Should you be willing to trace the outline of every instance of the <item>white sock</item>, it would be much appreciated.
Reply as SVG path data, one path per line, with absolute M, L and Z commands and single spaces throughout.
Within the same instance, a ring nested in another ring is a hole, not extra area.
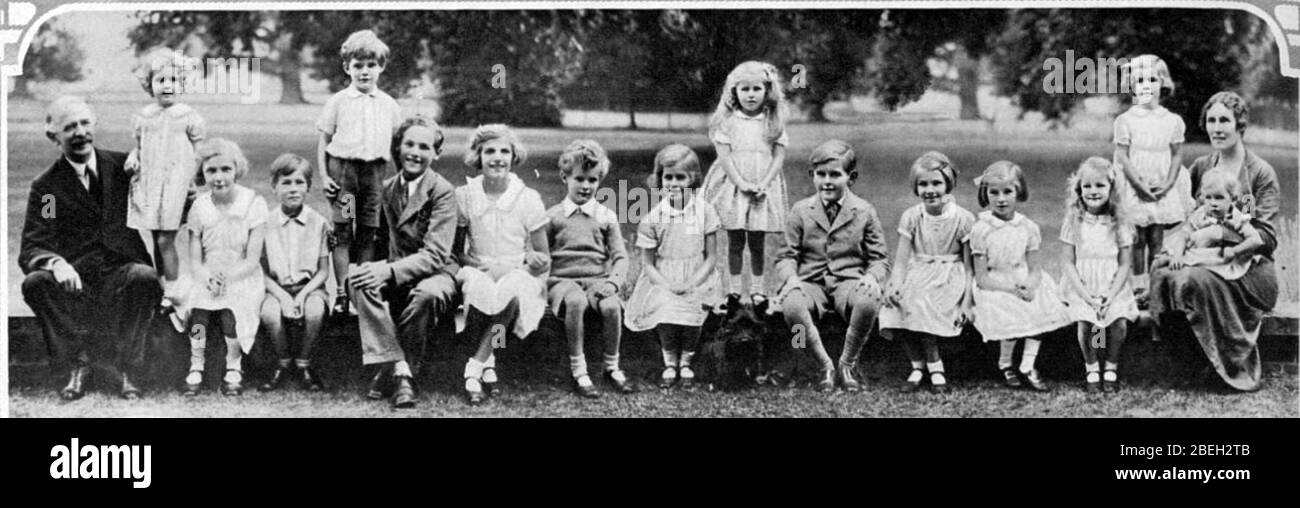
M 620 358 L 618 354 L 611 355 L 605 354 L 603 358 L 604 371 L 617 371 L 621 370 L 619 366 L 619 360 Z
M 920 383 L 923 376 L 923 372 L 918 369 L 913 369 L 906 380 L 910 383 Z
M 998 362 L 998 366 L 1000 370 L 1004 370 L 1013 367 L 1013 355 L 1016 344 L 1016 340 L 1003 340 L 1000 344 L 1000 354 Z
M 496 383 L 498 380 L 495 369 L 495 354 L 490 354 L 486 361 L 483 364 L 483 369 L 481 378 L 484 383 Z
M 393 375 L 396 377 L 413 377 L 409 364 L 404 360 L 398 360 L 393 367 Z
M 1027 373 L 1034 369 L 1035 359 L 1042 341 L 1038 339 L 1025 339 L 1024 349 L 1022 353 L 1022 358 L 1020 368 L 1021 373 Z
M 576 356 L 570 356 L 569 359 L 571 373 L 574 378 L 580 378 L 588 375 L 587 366 L 584 355 L 578 355 Z
M 679 356 L 677 352 L 673 351 L 665 350 L 661 350 L 665 366 L 668 367 L 674 368 L 678 367 L 679 363 Z
M 679 368 L 689 368 L 693 357 L 696 353 L 692 351 L 683 351 L 680 355 Z
M 464 378 L 481 379 L 484 367 L 484 363 L 472 358 L 467 361 L 464 371 Z
M 242 371 L 242 351 L 239 340 L 235 338 L 225 338 L 227 348 L 226 359 L 226 369 L 229 371 Z

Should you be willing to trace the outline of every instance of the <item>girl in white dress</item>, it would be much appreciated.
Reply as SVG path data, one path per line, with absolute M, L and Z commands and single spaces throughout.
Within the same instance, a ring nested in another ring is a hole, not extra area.
M 454 251 L 460 255 L 461 267 L 456 276 L 467 310 L 468 318 L 480 323 L 478 349 L 465 366 L 465 388 L 471 404 L 481 403 L 486 395 L 485 389 L 496 383 L 494 348 L 503 346 L 507 330 L 524 339 L 535 330 L 546 308 L 545 283 L 549 270 L 549 251 L 544 227 L 548 222 L 540 196 L 513 173 L 513 168 L 526 160 L 527 152 L 511 129 L 501 123 L 479 126 L 473 133 L 464 163 L 482 173 L 454 191 L 460 213 Z
M 685 145 L 673 144 L 662 149 L 655 157 L 654 170 L 648 183 L 654 189 L 662 189 L 664 198 L 640 221 L 635 246 L 641 249 L 642 268 L 626 308 L 625 321 L 629 331 L 657 330 L 665 366 L 659 386 L 666 389 L 678 383 L 684 388 L 692 388 L 695 377 L 691 364 L 709 308 L 717 303 L 719 281 L 715 269 L 716 231 L 721 228 L 717 215 L 710 203 L 694 196 L 701 180 L 700 163 L 695 153 Z
M 132 127 L 136 145 L 128 157 L 125 168 L 132 175 L 127 216 L 127 226 L 151 233 L 164 287 L 164 302 L 169 305 L 178 304 L 177 285 L 179 266 L 178 250 L 175 243 L 187 196 L 197 174 L 196 146 L 206 136 L 206 126 L 202 117 L 190 106 L 176 101 L 184 86 L 187 57 L 171 51 L 157 53 L 140 68 L 139 77 L 144 90 L 156 100 L 132 117 Z
M 264 240 L 263 226 L 268 216 L 266 201 L 254 191 L 235 182 L 249 171 L 247 161 L 236 143 L 217 137 L 202 144 L 197 155 L 202 178 L 210 191 L 196 198 L 189 214 L 191 274 L 192 286 L 188 304 L 191 309 L 190 319 L 191 363 L 184 394 L 193 396 L 198 393 L 203 375 L 207 336 L 212 331 L 219 331 L 226 341 L 226 370 L 222 392 L 226 395 L 239 395 L 242 391 L 242 356 L 251 350 L 260 321 L 259 312 L 265 289 L 260 261 Z
M 1133 242 L 1133 230 L 1127 219 L 1125 204 L 1116 186 L 1116 174 L 1108 161 L 1100 157 L 1091 157 L 1084 161 L 1069 181 L 1067 212 L 1060 231 L 1060 240 L 1069 246 L 1064 252 L 1061 289 L 1070 319 L 1077 322 L 1077 336 L 1084 359 L 1087 392 L 1096 392 L 1099 386 L 1108 393 L 1118 388 L 1117 372 L 1121 349 L 1127 333 L 1127 322 L 1137 320 L 1138 310 L 1129 281 L 1130 248 Z M 1099 371 L 1098 348 L 1107 349 L 1104 376 Z
M 1010 161 L 999 161 L 990 165 L 977 180 L 979 205 L 988 209 L 980 213 L 972 229 L 969 242 L 974 269 L 974 325 L 986 341 L 1001 341 L 998 365 L 1007 386 L 1013 388 L 1021 386 L 1020 374 L 1034 390 L 1044 391 L 1048 389 L 1033 365 L 1042 341 L 1037 336 L 1065 326 L 1068 321 L 1054 282 L 1042 274 L 1039 254 L 1041 232 L 1035 223 L 1017 211 L 1018 203 L 1028 200 L 1028 191 L 1022 169 Z M 1018 375 L 1012 364 L 1015 346 L 1022 341 L 1024 345 Z
M 1148 54 L 1135 57 L 1125 66 L 1134 104 L 1114 121 L 1114 161 L 1117 172 L 1123 175 L 1119 182 L 1136 231 L 1132 253 L 1132 271 L 1140 301 L 1144 301 L 1148 286 L 1147 268 L 1162 247 L 1165 230 L 1178 225 L 1196 207 L 1191 194 L 1190 172 L 1182 167 L 1181 145 L 1184 141 L 1185 123 L 1181 117 L 1160 105 L 1160 101 L 1173 93 L 1174 85 L 1166 63 L 1157 56 Z
M 975 221 L 974 215 L 954 202 L 951 193 L 955 186 L 957 170 L 946 156 L 937 152 L 928 152 L 916 160 L 910 168 L 912 187 L 922 202 L 904 211 L 898 227 L 900 240 L 891 277 L 885 294 L 886 304 L 879 313 L 880 328 L 886 337 L 900 334 L 912 368 L 907 380 L 909 391 L 920 387 L 927 369 L 930 375 L 930 388 L 937 393 L 947 389 L 943 363 L 935 339 L 957 337 L 971 312 L 970 250 L 967 240 Z
M 728 253 L 728 301 L 717 310 L 723 314 L 738 305 L 742 288 L 743 255 L 747 246 L 750 256 L 750 280 L 748 288 L 751 305 L 760 309 L 769 301 L 763 281 L 766 262 L 764 252 L 767 234 L 783 232 L 785 215 L 789 208 L 783 167 L 788 139 L 785 129 L 788 108 L 776 68 L 768 63 L 749 61 L 741 64 L 729 73 L 718 105 L 710 120 L 709 135 L 716 149 L 717 158 L 704 179 L 703 195 L 716 209 L 723 229 L 727 231 Z

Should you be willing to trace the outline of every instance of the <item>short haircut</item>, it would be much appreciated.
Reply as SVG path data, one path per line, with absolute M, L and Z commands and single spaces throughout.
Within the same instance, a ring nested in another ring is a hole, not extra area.
M 1097 173 L 1105 177 L 1109 185 L 1109 193 L 1107 197 L 1107 211 L 1116 221 L 1122 224 L 1129 224 L 1128 209 L 1125 203 L 1125 197 L 1120 188 L 1117 181 L 1117 173 L 1114 169 L 1111 160 L 1103 157 L 1091 156 L 1082 162 L 1076 170 L 1067 180 L 1068 190 L 1066 200 L 1066 216 L 1071 220 L 1078 221 L 1083 220 L 1084 214 L 1088 211 L 1083 199 L 1081 186 L 1084 173 L 1089 172 Z
M 360 30 L 349 35 L 342 45 L 340 51 L 341 60 L 346 64 L 352 60 L 373 59 L 378 60 L 381 66 L 385 66 L 389 55 L 389 47 L 371 30 Z
M 701 187 L 703 183 L 703 177 L 700 160 L 695 152 L 684 144 L 675 143 L 664 147 L 655 155 L 652 173 L 647 179 L 647 185 L 653 188 L 662 188 L 662 174 L 668 168 L 685 172 L 692 175 L 692 180 L 689 188 L 696 189 Z
M 1228 193 L 1230 198 L 1235 200 L 1241 196 L 1241 188 L 1240 181 L 1235 177 L 1224 170 L 1217 169 L 1206 172 L 1201 178 L 1198 193 L 1198 198 L 1210 189 L 1217 188 L 1221 188 Z
M 1249 122 L 1250 110 L 1248 102 L 1242 97 L 1235 92 L 1227 91 L 1221 91 L 1211 96 L 1207 101 L 1203 107 L 1199 119 L 1199 123 L 1202 129 L 1205 130 L 1208 111 L 1214 104 L 1222 104 L 1226 107 L 1233 113 L 1236 124 L 1236 130 L 1239 132 L 1244 132 Z
M 1029 192 L 1023 171 L 1019 166 L 1012 162 L 1003 160 L 995 162 L 988 166 L 976 181 L 978 188 L 977 198 L 980 207 L 987 207 L 989 203 L 987 188 L 990 183 L 1010 182 L 1014 184 L 1017 195 L 1017 201 L 1023 202 L 1028 200 Z
M 90 111 L 92 121 L 96 119 L 94 111 L 82 97 L 69 95 L 65 95 L 58 98 L 51 102 L 46 108 L 45 121 L 45 128 L 47 136 L 51 136 L 63 130 L 64 125 L 59 124 L 62 120 L 63 116 L 69 113 L 76 108 L 83 107 Z
M 606 151 L 600 144 L 593 140 L 587 139 L 580 139 L 572 142 L 565 148 L 558 160 L 558 166 L 561 173 L 566 176 L 571 175 L 576 168 L 585 171 L 596 170 L 602 180 L 608 173 L 611 163 Z
M 851 175 L 857 171 L 857 160 L 855 152 L 851 145 L 841 140 L 833 139 L 825 142 L 815 148 L 811 154 L 809 160 L 810 165 L 814 168 L 817 166 L 833 160 L 840 160 L 844 170 Z
M 480 152 L 481 148 L 486 142 L 497 139 L 505 139 L 511 144 L 512 152 L 512 169 L 526 161 L 527 157 L 527 150 L 521 143 L 516 135 L 506 124 L 486 124 L 478 127 L 471 135 L 468 151 L 464 159 L 465 164 L 474 170 L 481 170 L 481 159 Z
M 230 157 L 235 165 L 235 180 L 240 179 L 248 173 L 248 161 L 240 148 L 236 143 L 224 138 L 211 138 L 200 143 L 196 153 L 197 165 L 197 182 L 204 182 L 203 173 L 204 164 L 212 158 L 223 155 Z
M 956 185 L 957 170 L 946 155 L 936 151 L 931 151 L 922 155 L 911 164 L 909 179 L 914 194 L 919 194 L 916 186 L 921 175 L 932 171 L 940 172 L 945 184 L 945 193 L 952 193 Z
M 418 114 L 406 118 L 395 132 L 390 145 L 390 153 L 392 160 L 400 170 L 400 146 L 406 131 L 415 126 L 421 126 L 431 129 L 435 133 L 434 147 L 435 153 L 441 154 L 443 144 L 445 139 L 441 127 L 431 118 L 422 114 Z
M 314 171 L 313 167 L 307 159 L 298 155 L 291 153 L 286 153 L 277 157 L 270 166 L 271 182 L 272 186 L 276 185 L 280 178 L 288 176 L 296 172 L 301 172 L 306 180 L 309 190 L 314 178 Z

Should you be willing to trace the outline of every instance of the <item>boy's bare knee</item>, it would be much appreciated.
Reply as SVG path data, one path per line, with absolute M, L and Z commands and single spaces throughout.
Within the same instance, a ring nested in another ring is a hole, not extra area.
M 602 316 L 612 319 L 616 319 L 620 317 L 622 313 L 622 305 L 617 297 L 608 297 L 601 300 L 598 305 Z
M 587 297 L 584 291 L 578 290 L 573 290 L 566 293 L 563 300 L 566 312 L 575 312 L 582 313 L 586 311 L 588 306 Z

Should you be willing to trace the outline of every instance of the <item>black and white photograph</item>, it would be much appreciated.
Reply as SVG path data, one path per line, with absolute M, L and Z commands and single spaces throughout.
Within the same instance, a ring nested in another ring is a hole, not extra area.
M 1220 2 L 645 2 L 436 2 L 82 3 L 30 0 L 1 4 L 5 202 L 5 416 L 12 418 L 868 418 L 1300 418 L 1300 135 L 1300 1 Z

